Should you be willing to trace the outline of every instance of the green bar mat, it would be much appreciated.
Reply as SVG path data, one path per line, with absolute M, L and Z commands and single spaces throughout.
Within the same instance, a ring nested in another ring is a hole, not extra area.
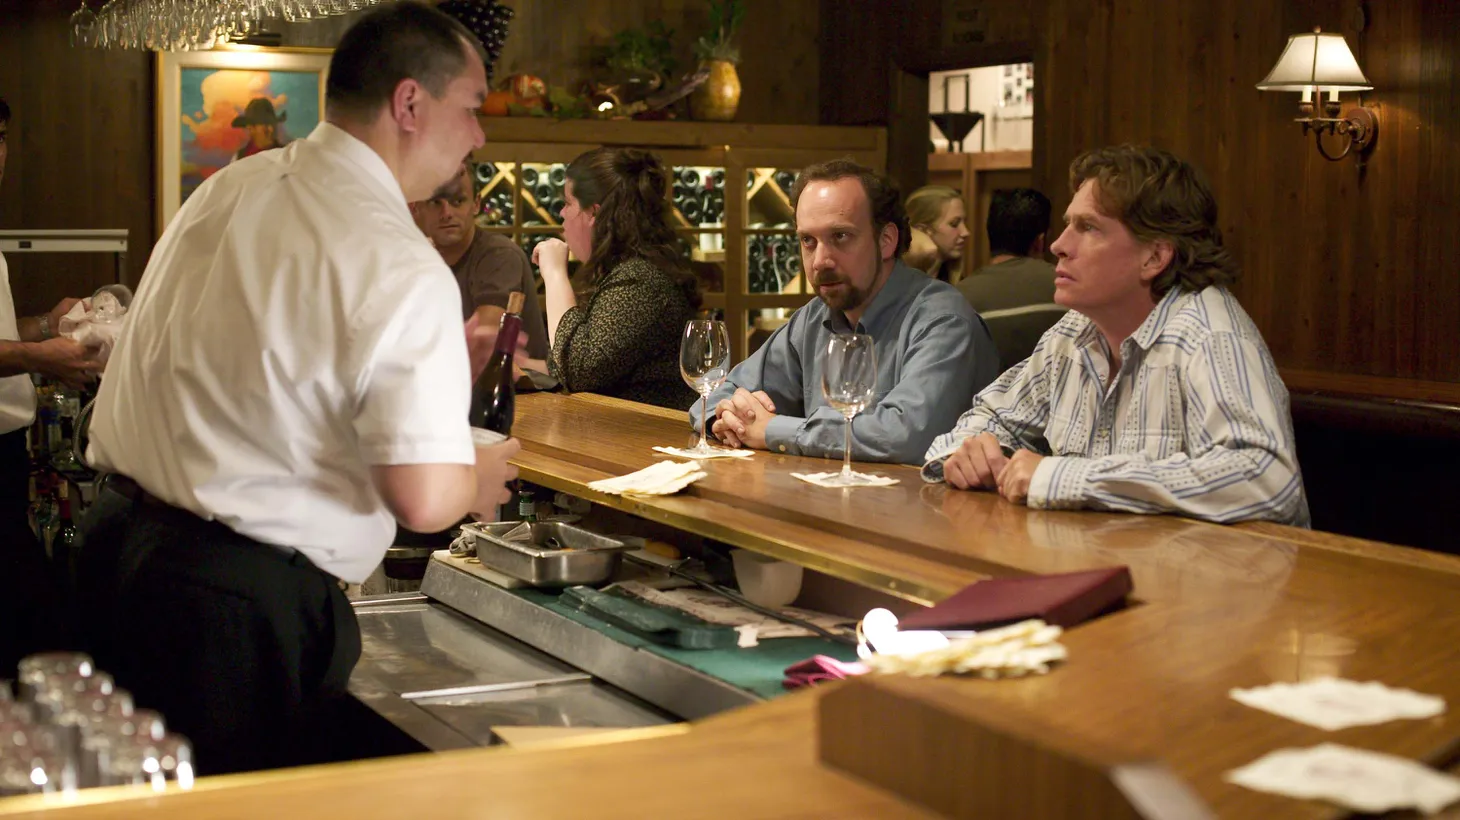
M 855 648 L 818 637 L 780 638 L 761 641 L 757 647 L 720 649 L 682 649 L 660 646 L 583 612 L 559 600 L 559 594 L 528 588 L 507 591 L 517 596 L 595 630 L 620 643 L 654 653 L 766 699 L 786 693 L 782 685 L 785 667 L 819 654 L 849 662 L 857 660 Z

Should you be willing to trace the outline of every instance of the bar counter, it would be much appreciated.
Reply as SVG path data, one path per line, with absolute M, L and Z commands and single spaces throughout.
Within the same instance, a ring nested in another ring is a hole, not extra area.
M 485 749 L 205 779 L 193 791 L 148 795 L 129 790 L 94 790 L 73 798 L 29 797 L 0 801 L 0 816 L 64 818 L 322 816 L 881 817 L 974 816 L 982 788 L 1028 789 L 1031 800 L 1075 801 L 1077 791 L 1046 768 L 1020 768 L 978 754 L 973 737 L 991 730 L 1097 765 L 1159 759 L 1221 818 L 1333 818 L 1346 814 L 1327 804 L 1274 797 L 1228 784 L 1222 774 L 1276 749 L 1334 742 L 1398 754 L 1449 769 L 1460 752 L 1460 683 L 1454 649 L 1460 636 L 1460 559 L 1270 524 L 1222 526 L 1173 517 L 1028 510 L 988 495 L 923 484 L 914 468 L 876 464 L 872 469 L 901 479 L 895 487 L 830 490 L 803 484 L 790 473 L 830 470 L 832 462 L 770 454 L 705 462 L 709 476 L 678 495 L 639 501 L 595 493 L 586 482 L 635 470 L 664 458 L 650 447 L 690 441 L 685 415 L 594 396 L 538 394 L 520 397 L 515 435 L 524 443 L 518 462 L 524 479 L 698 535 L 768 554 L 910 601 L 930 604 L 981 578 L 1128 565 L 1136 583 L 1131 606 L 1068 631 L 1069 661 L 1044 677 L 999 681 L 864 676 L 688 724 L 635 730 L 522 750 Z M 1444 697 L 1452 709 L 1436 718 L 1325 732 L 1242 706 L 1228 697 L 1229 689 L 1323 675 L 1378 681 Z

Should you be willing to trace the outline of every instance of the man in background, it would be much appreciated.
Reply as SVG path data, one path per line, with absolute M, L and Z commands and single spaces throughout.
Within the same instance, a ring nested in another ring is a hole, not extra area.
M 36 391 L 29 374 L 36 373 L 75 387 L 93 378 L 102 369 L 94 354 L 74 340 L 54 335 L 60 319 L 78 302 L 74 297 L 64 300 L 44 316 L 16 318 L 6 261 L 0 254 L 0 576 L 10 580 L 10 588 L 0 610 L 0 669 L 13 670 L 20 657 L 33 651 L 52 648 L 61 635 L 53 628 L 57 620 L 55 593 L 45 568 L 45 554 L 28 521 L 30 462 L 26 434 L 36 411 Z M 0 98 L 0 183 L 4 179 L 11 112 L 6 102 Z
M 549 352 L 545 322 L 532 270 L 526 254 L 509 236 L 478 230 L 475 221 L 478 187 L 472 163 L 463 163 L 457 174 L 427 200 L 411 203 L 411 211 L 416 223 L 435 246 L 453 273 L 460 288 L 464 319 L 476 312 L 484 326 L 495 327 L 506 307 L 509 293 L 521 290 L 525 298 L 522 314 L 523 328 L 527 335 L 526 356 L 534 360 L 545 360 Z
M 1042 334 L 1057 322 L 1066 310 L 1055 302 L 1055 268 L 1044 259 L 1047 233 L 1051 217 L 1051 202 L 1039 191 L 1028 188 L 994 190 L 986 225 L 991 255 L 990 262 L 957 284 L 959 290 L 986 322 L 999 352 L 1001 372 L 1027 359 Z

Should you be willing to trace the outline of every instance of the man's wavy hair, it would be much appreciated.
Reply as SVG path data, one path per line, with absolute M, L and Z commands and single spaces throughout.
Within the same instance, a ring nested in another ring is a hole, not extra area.
M 1207 179 L 1197 168 L 1166 151 L 1146 146 L 1123 145 L 1087 151 L 1076 158 L 1070 166 L 1070 188 L 1073 195 L 1087 179 L 1097 183 L 1092 192 L 1102 213 L 1119 219 L 1140 242 L 1164 240 L 1173 246 L 1172 262 L 1151 282 L 1152 294 L 1158 299 L 1177 286 L 1194 293 L 1212 285 L 1229 286 L 1237 280 L 1239 272 L 1233 255 L 1224 247 L 1218 221 L 1218 208 Z

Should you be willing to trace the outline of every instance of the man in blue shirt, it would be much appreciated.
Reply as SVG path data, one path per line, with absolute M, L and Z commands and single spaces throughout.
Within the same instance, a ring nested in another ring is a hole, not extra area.
M 841 414 L 826 403 L 821 388 L 821 369 L 830 335 L 857 332 L 873 336 L 879 370 L 874 402 L 851 422 L 854 460 L 918 464 L 934 436 L 954 423 L 974 394 L 998 376 L 998 354 L 982 321 L 957 290 L 899 262 L 908 245 L 909 231 L 898 190 L 884 177 L 849 160 L 836 160 L 803 169 L 791 191 L 805 270 L 819 298 L 802 307 L 758 351 L 736 367 L 708 403 L 713 409 L 712 434 L 727 444 L 793 455 L 841 457 L 845 422 Z M 698 403 L 689 412 L 696 430 L 701 426 Z

